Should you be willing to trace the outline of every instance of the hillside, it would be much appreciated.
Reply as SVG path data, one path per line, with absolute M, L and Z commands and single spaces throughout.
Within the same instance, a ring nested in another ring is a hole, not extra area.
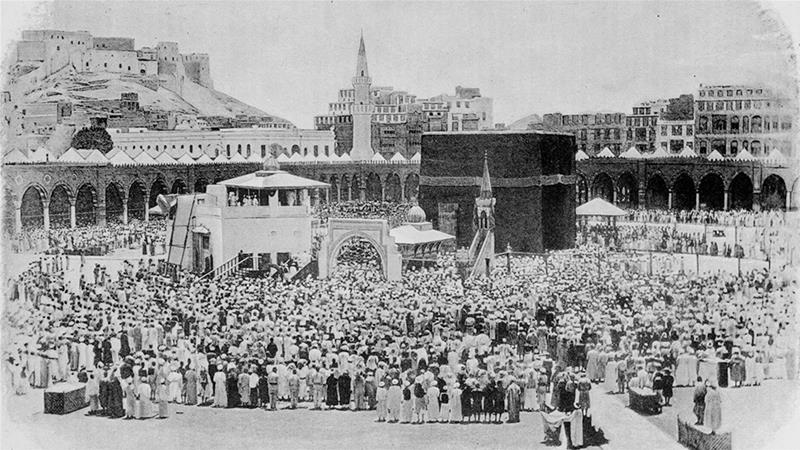
M 122 93 L 138 93 L 140 109 L 155 111 L 171 111 L 202 116 L 214 116 L 232 118 L 238 115 L 261 117 L 272 117 L 274 121 L 289 123 L 285 119 L 278 117 L 246 104 L 223 93 L 186 80 L 184 84 L 183 96 L 162 87 L 156 87 L 151 77 L 111 73 L 77 73 L 70 71 L 63 71 L 46 79 L 34 90 L 25 95 L 24 103 L 65 101 L 89 110 L 98 108 L 94 100 L 119 100 Z

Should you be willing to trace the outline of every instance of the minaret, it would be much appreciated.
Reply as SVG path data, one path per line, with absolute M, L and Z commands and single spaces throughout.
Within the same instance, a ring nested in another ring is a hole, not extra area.
M 374 156 L 374 151 L 371 146 L 371 124 L 373 111 L 373 107 L 370 96 L 371 78 L 369 77 L 365 47 L 364 41 L 362 32 L 358 54 L 356 72 L 352 79 L 352 83 L 355 91 L 355 99 L 351 111 L 353 127 L 353 146 L 350 152 L 351 159 L 355 161 L 364 160 L 369 160 Z
M 482 230 L 487 230 L 494 229 L 495 220 L 494 215 L 495 198 L 493 196 L 491 182 L 488 167 L 488 157 L 487 152 L 484 152 L 484 160 L 483 175 L 481 180 L 479 197 L 475 201 L 475 216 L 477 224 L 477 229 Z

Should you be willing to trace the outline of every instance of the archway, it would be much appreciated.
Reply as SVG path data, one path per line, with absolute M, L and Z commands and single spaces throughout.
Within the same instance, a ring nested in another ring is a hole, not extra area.
M 724 183 L 721 177 L 717 174 L 713 173 L 709 173 L 702 178 L 699 186 L 700 204 L 707 209 L 716 210 L 720 210 L 724 208 Z
M 675 181 L 673 185 L 673 199 L 672 206 L 674 209 L 685 210 L 692 210 L 695 206 L 695 191 L 694 182 L 688 174 L 682 173 Z
M 41 228 L 44 224 L 44 212 L 43 201 L 45 197 L 43 192 L 38 186 L 30 186 L 23 194 L 21 202 L 21 224 L 23 229 L 30 228 Z
M 730 182 L 729 193 L 729 209 L 743 209 L 748 210 L 752 209 L 753 203 L 753 185 L 751 179 L 745 173 L 740 173 Z
M 194 192 L 199 193 L 205 193 L 206 189 L 206 187 L 208 183 L 206 179 L 201 177 L 196 180 L 194 184 Z
M 589 193 L 588 188 L 588 184 L 585 177 L 581 174 L 577 174 L 576 193 L 576 204 L 579 205 L 586 203 L 588 200 Z
M 350 185 L 351 195 L 350 200 L 358 201 L 359 200 L 365 200 L 362 196 L 364 193 L 361 186 L 365 186 L 361 176 L 357 174 L 354 174 L 351 179 L 351 187 Z
M 148 207 L 151 208 L 157 205 L 157 197 L 160 195 L 164 195 L 168 194 L 168 190 L 166 184 L 163 179 L 157 178 L 153 183 L 151 187 L 150 192 L 148 203 Z
M 96 205 L 97 197 L 95 188 L 90 184 L 83 184 L 78 190 L 76 197 L 76 224 L 79 226 L 86 226 L 95 225 L 97 221 L 96 214 Z
M 379 175 L 374 173 L 370 173 L 367 177 L 366 182 L 366 200 L 371 201 L 382 201 L 382 184 Z
M 401 274 L 402 258 L 398 251 L 393 239 L 389 234 L 389 227 L 386 220 L 376 219 L 350 219 L 330 218 L 328 222 L 328 232 L 320 247 L 319 256 L 319 276 L 323 279 L 336 272 L 337 266 L 342 263 L 352 266 L 360 266 L 368 270 L 377 263 L 381 276 L 391 281 L 400 280 Z M 373 252 L 377 253 L 377 258 Z
M 401 188 L 400 179 L 397 174 L 390 174 L 387 178 L 385 188 L 385 200 L 391 202 L 399 202 L 401 199 Z
M 187 190 L 187 187 L 184 181 L 180 179 L 177 179 L 173 182 L 172 187 L 170 192 L 173 194 L 185 194 Z
M 301 151 L 299 145 L 293 145 L 291 148 L 291 154 L 301 153 L 299 152 Z
M 661 175 L 653 175 L 649 180 L 647 184 L 646 195 L 646 204 L 647 208 L 664 209 L 668 208 L 668 188 L 666 183 Z
M 65 228 L 70 227 L 70 214 L 71 196 L 66 186 L 62 185 L 58 185 L 53 190 L 50 197 L 49 208 L 49 212 L 50 228 Z
M 329 194 L 330 202 L 335 203 L 340 201 L 339 184 L 338 177 L 332 174 L 329 180 L 330 187 Z
M 592 197 L 595 198 L 599 197 L 609 202 L 613 202 L 613 188 L 614 190 L 613 182 L 610 176 L 605 173 L 601 173 L 596 175 L 592 184 Z
M 109 223 L 119 223 L 123 221 L 123 205 L 122 196 L 118 187 L 115 183 L 110 183 L 106 188 L 105 199 L 106 197 L 106 221 Z
M 619 177 L 618 182 L 617 205 L 622 208 L 636 208 L 639 202 L 638 195 L 638 184 L 636 178 L 630 173 L 626 172 Z
M 129 189 L 128 198 L 128 210 L 129 218 L 133 219 L 144 220 L 145 216 L 146 203 L 145 196 L 145 188 L 141 181 L 135 181 Z
M 411 173 L 406 177 L 405 190 L 405 196 L 406 202 L 417 198 L 418 194 L 419 184 L 419 176 L 415 173 Z
M 772 174 L 765 178 L 762 183 L 761 196 L 760 202 L 763 209 L 785 209 L 786 205 L 786 198 L 787 192 L 786 185 L 782 177 Z
M 340 201 L 349 201 L 353 198 L 351 191 L 351 181 L 347 175 L 343 175 L 341 179 L 340 196 Z M 356 196 L 357 199 L 357 193 Z

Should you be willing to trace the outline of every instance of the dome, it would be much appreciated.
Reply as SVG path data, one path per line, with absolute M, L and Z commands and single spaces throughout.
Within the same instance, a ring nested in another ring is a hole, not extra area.
M 426 214 L 422 208 L 418 205 L 413 205 L 408 211 L 406 215 L 406 221 L 409 223 L 419 223 L 426 222 Z
M 280 167 L 278 162 L 274 157 L 270 156 L 263 161 L 262 170 L 267 171 L 276 171 L 280 170 Z

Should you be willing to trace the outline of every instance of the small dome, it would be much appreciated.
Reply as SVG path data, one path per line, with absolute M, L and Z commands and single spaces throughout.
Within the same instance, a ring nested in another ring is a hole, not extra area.
M 263 161 L 262 170 L 267 171 L 278 171 L 280 168 L 279 164 L 277 160 L 271 156 L 269 156 Z
M 426 222 L 426 214 L 422 208 L 418 205 L 413 205 L 408 211 L 406 217 L 406 221 L 409 223 L 419 223 Z

